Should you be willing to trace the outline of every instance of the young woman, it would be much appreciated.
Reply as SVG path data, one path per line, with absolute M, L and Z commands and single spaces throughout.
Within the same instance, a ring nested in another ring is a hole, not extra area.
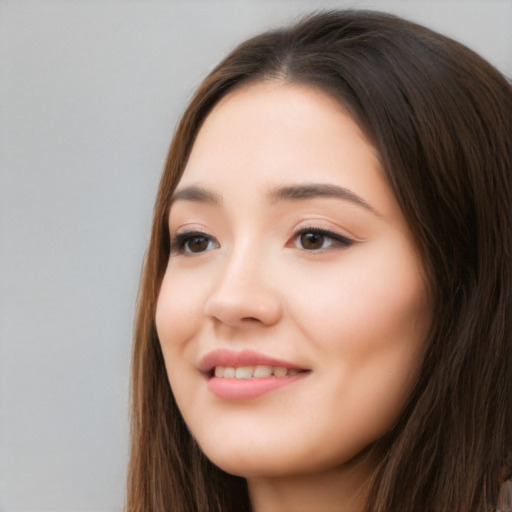
M 512 244 L 511 228 L 512 88 L 505 78 L 473 52 L 453 41 L 401 19 L 373 12 L 348 11 L 319 13 L 287 29 L 267 33 L 243 43 L 207 77 L 192 100 L 176 132 L 159 189 L 149 250 L 143 275 L 134 342 L 132 446 L 126 512 L 278 511 L 481 512 L 496 509 L 499 486 L 511 476 L 510 327 Z

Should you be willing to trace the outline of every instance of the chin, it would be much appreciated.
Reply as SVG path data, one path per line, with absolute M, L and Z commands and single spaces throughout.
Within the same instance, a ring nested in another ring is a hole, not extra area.
M 228 443 L 216 443 L 216 446 L 204 446 L 200 444 L 200 448 L 208 459 L 215 465 L 227 473 L 237 476 L 245 478 L 268 475 L 281 476 L 289 471 L 282 456 L 276 457 L 275 452 L 272 455 L 272 450 L 263 450 L 248 446 L 234 446 Z
M 304 444 L 300 450 L 293 446 L 284 446 L 280 442 L 278 447 L 268 439 L 260 445 L 254 443 L 241 443 L 235 446 L 225 443 L 216 443 L 214 447 L 206 446 L 200 446 L 207 458 L 214 464 L 227 473 L 244 478 L 272 478 L 287 477 L 311 474 L 316 474 L 342 467 L 356 460 L 359 454 L 366 452 L 366 446 L 350 446 L 338 451 L 331 449 L 327 451 L 325 447 L 321 447 L 305 449 Z
M 215 457 L 208 457 L 211 462 L 224 471 L 229 474 L 247 479 L 254 478 L 274 478 L 285 477 L 308 472 L 303 467 L 302 471 L 297 471 L 298 464 L 293 465 L 284 464 L 275 460 L 270 460 L 259 458 L 257 461 L 249 460 L 245 457 L 239 457 L 229 453 L 227 456 Z

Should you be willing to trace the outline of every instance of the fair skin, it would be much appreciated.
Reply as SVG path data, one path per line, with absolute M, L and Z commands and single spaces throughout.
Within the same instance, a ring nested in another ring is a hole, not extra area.
M 211 461 L 226 471 L 247 479 L 254 512 L 360 511 L 367 483 L 377 462 L 363 451 L 387 432 L 399 415 L 415 381 L 430 320 L 430 309 L 422 266 L 401 211 L 381 169 L 376 152 L 343 106 L 326 94 L 310 87 L 263 81 L 236 89 L 217 104 L 200 130 L 170 209 L 169 226 L 173 246 L 157 303 L 156 323 L 172 391 L 188 428 Z

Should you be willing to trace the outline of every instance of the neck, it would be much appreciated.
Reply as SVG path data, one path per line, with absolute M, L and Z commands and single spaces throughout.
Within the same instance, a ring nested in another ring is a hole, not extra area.
M 374 466 L 365 461 L 354 461 L 345 465 L 323 472 L 277 477 L 262 477 L 248 478 L 248 488 L 253 512 L 361 512 L 364 507 Z

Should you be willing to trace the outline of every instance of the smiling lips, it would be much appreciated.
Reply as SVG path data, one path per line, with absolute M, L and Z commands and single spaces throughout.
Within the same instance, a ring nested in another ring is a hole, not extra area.
M 247 350 L 240 352 L 225 350 L 216 350 L 206 355 L 202 360 L 199 368 L 207 380 L 208 390 L 221 398 L 234 400 L 254 398 L 297 381 L 308 375 L 310 371 L 299 367 L 291 363 L 275 359 L 254 351 Z

